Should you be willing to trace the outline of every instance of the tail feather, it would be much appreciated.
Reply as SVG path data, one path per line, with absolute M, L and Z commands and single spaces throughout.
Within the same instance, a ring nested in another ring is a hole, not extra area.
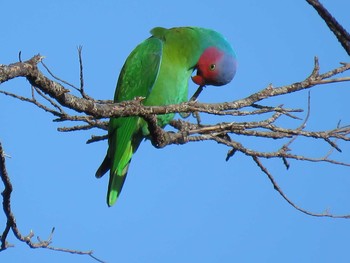
M 139 122 L 140 118 L 136 117 L 128 117 L 124 118 L 112 118 L 110 122 L 109 133 L 109 148 L 106 156 L 103 162 L 96 172 L 96 177 L 102 177 L 110 169 L 109 185 L 108 183 L 107 202 L 108 206 L 112 206 L 116 202 L 124 184 L 127 174 L 130 162 L 133 154 L 137 149 L 143 138 L 142 132 L 140 130 Z
M 129 162 L 124 169 L 121 174 L 118 174 L 116 170 L 115 173 L 112 174 L 112 170 L 111 172 L 109 180 L 108 190 L 107 197 L 107 203 L 109 207 L 113 205 L 117 200 L 122 189 L 126 178 L 129 166 L 131 160 L 130 158 Z
M 121 191 L 125 181 L 129 166 L 133 153 L 134 153 L 132 144 L 130 139 L 123 147 L 124 148 L 122 152 L 116 152 L 116 155 L 112 156 L 118 161 L 113 162 L 110 171 L 109 186 L 108 184 L 107 202 L 108 206 L 112 206 L 116 201 Z
M 107 154 L 104 159 L 100 166 L 97 170 L 95 174 L 96 179 L 97 178 L 100 178 L 110 170 L 110 159 Z

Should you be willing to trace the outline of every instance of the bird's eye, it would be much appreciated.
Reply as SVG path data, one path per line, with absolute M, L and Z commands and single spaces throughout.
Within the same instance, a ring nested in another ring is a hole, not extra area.
M 215 70 L 216 66 L 215 64 L 211 64 L 209 67 L 209 68 L 211 71 Z

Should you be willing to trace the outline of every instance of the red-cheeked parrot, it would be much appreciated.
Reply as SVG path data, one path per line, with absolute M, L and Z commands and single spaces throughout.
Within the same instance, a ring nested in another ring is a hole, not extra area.
M 121 71 L 115 92 L 114 101 L 118 102 L 131 100 L 137 97 L 144 97 L 143 105 L 164 105 L 181 103 L 188 100 L 188 81 L 195 69 L 197 74 L 191 78 L 195 83 L 201 86 L 209 85 L 220 86 L 229 83 L 233 78 L 236 72 L 236 56 L 231 46 L 222 35 L 212 30 L 196 27 L 180 27 L 168 29 L 158 27 L 151 30 L 151 36 L 136 47 L 128 57 Z M 110 169 L 110 174 L 107 197 L 107 206 L 112 206 L 116 201 L 123 186 L 131 159 L 142 140 L 149 135 L 147 124 L 141 117 L 119 117 L 110 119 L 108 133 L 108 139 L 109 147 L 105 158 L 96 173 L 96 177 L 100 178 Z M 173 118 L 174 114 L 157 115 L 158 126 L 164 127 Z

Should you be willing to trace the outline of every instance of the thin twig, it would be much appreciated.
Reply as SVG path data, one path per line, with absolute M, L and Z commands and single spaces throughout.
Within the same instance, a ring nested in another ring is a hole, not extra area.
M 348 215 L 337 215 L 331 214 L 327 211 L 323 213 L 314 213 L 302 208 L 297 205 L 292 201 L 287 196 L 282 190 L 279 186 L 276 181 L 272 175 L 265 166 L 261 163 L 260 159 L 256 156 L 251 156 L 254 161 L 258 166 L 267 176 L 271 182 L 274 188 L 282 197 L 285 200 L 293 207 L 299 211 L 303 213 L 311 216 L 320 217 L 342 218 L 346 219 L 350 218 L 350 214 Z
M 32 93 L 32 98 L 29 98 L 25 97 L 9 92 L 1 90 L 0 89 L 0 93 L 14 98 L 23 101 L 28 102 L 35 105 L 41 109 L 54 115 L 54 116 L 58 116 L 61 117 L 61 112 L 56 111 L 42 104 L 36 100 L 33 91 L 34 93 L 34 88 L 33 86 Z
M 84 251 L 53 247 L 51 246 L 53 235 L 55 228 L 53 228 L 49 236 L 46 240 L 41 240 L 38 236 L 38 242 L 33 242 L 32 239 L 34 237 L 34 233 L 32 230 L 27 236 L 23 236 L 19 230 L 11 207 L 11 194 L 13 190 L 12 184 L 6 168 L 4 150 L 0 141 L 0 175 L 1 179 L 4 184 L 4 191 L 2 192 L 3 202 L 3 208 L 7 221 L 6 226 L 2 234 L 0 239 L 1 243 L 0 251 L 6 250 L 7 248 L 12 247 L 6 240 L 11 229 L 17 239 L 21 241 L 26 243 L 29 247 L 34 248 L 45 248 L 57 251 L 66 252 L 74 254 L 84 255 L 88 255 L 90 256 L 99 262 L 104 262 L 93 255 L 93 251 Z
M 309 4 L 313 6 L 320 16 L 326 23 L 329 28 L 334 34 L 343 47 L 346 52 L 350 55 L 350 35 L 338 22 L 328 11 L 318 0 L 306 0 Z
M 84 87 L 84 81 L 83 68 L 82 51 L 82 46 L 79 46 L 78 49 L 79 66 L 80 78 L 80 87 L 79 89 L 80 93 L 84 99 L 93 100 L 91 97 L 86 94 Z
M 43 66 L 51 76 L 52 77 L 56 80 L 63 83 L 64 84 L 65 84 L 79 91 L 79 88 L 78 88 L 74 85 L 60 78 L 53 74 L 53 73 L 43 61 L 41 61 L 41 63 Z
M 87 141 L 86 143 L 88 144 L 96 142 L 101 141 L 108 139 L 108 135 L 104 135 L 102 136 L 90 136 L 92 137 L 88 140 Z

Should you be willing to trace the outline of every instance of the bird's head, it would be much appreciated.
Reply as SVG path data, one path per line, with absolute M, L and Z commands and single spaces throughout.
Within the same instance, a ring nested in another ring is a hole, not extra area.
M 224 85 L 230 82 L 233 78 L 236 72 L 237 64 L 235 56 L 229 52 L 225 52 L 214 46 L 206 48 L 200 57 L 194 69 L 198 70 L 197 71 L 196 75 L 192 77 L 193 82 L 201 86 L 210 85 L 219 86 Z

